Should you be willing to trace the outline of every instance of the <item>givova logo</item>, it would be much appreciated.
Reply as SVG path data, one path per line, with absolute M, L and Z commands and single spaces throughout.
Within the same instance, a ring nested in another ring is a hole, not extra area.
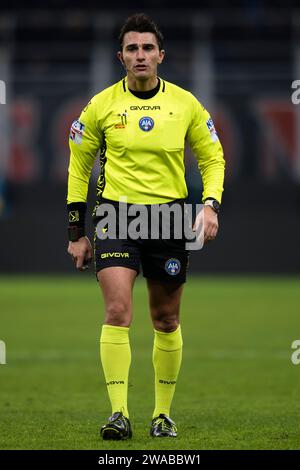
M 168 385 L 172 385 L 176 384 L 176 381 L 169 381 L 160 379 L 159 382 L 159 383 Z
M 4 341 L 0 340 L 0 365 L 5 365 L 6 363 L 6 346 Z
M 107 253 L 102 253 L 101 255 L 101 259 L 106 258 L 110 258 L 114 257 L 119 258 L 129 258 L 129 253 L 127 252 L 115 252 L 109 253 L 109 252 Z

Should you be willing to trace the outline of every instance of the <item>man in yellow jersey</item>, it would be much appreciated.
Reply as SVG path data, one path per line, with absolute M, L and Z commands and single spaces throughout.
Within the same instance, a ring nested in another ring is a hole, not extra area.
M 149 435 L 155 437 L 177 437 L 177 428 L 170 416 L 170 409 L 181 364 L 182 350 L 182 338 L 179 317 L 180 301 L 186 276 L 188 257 L 184 237 L 176 238 L 173 218 L 169 240 L 162 237 L 164 223 L 158 227 L 158 237 L 119 236 L 125 227 L 118 217 L 125 207 L 127 225 L 133 220 L 131 209 L 135 206 L 146 208 L 147 223 L 154 207 L 172 209 L 174 204 L 182 207 L 187 194 L 184 172 L 184 147 L 186 138 L 197 159 L 203 182 L 204 241 L 215 239 L 218 229 L 218 214 L 223 190 L 224 166 L 223 151 L 212 121 L 208 113 L 192 94 L 157 76 L 157 68 L 164 58 L 162 34 L 150 18 L 143 14 L 137 14 L 127 19 L 121 30 L 119 59 L 128 73 L 125 78 L 94 96 L 71 127 L 70 136 L 71 151 L 68 182 L 69 242 L 68 252 L 74 260 L 78 270 L 83 270 L 92 257 L 92 247 L 84 229 L 88 185 L 95 156 L 100 151 L 101 169 L 97 186 L 97 200 L 94 216 L 95 228 L 94 259 L 97 278 L 104 297 L 105 315 L 100 341 L 100 355 L 112 411 L 107 423 L 99 429 L 103 439 L 129 439 L 132 435 L 127 404 L 128 377 L 131 359 L 129 332 L 132 316 L 132 290 L 141 265 L 147 282 L 150 311 L 154 329 L 153 363 L 155 375 L 155 403 Z M 105 222 L 102 207 L 114 209 L 117 217 Z M 114 224 L 111 237 L 104 238 Z M 153 233 L 147 227 L 146 234 Z

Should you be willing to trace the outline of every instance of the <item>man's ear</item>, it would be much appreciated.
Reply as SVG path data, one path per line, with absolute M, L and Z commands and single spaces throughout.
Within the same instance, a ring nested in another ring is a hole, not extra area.
M 122 53 L 123 52 L 119 51 L 117 52 L 117 56 L 120 61 L 124 67 L 125 67 L 125 66 Z
M 160 50 L 159 53 L 159 57 L 158 64 L 161 64 L 162 63 L 165 56 L 165 50 Z

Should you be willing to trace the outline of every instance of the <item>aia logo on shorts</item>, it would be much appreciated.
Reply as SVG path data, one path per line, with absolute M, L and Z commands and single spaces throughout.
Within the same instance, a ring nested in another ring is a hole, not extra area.
M 147 116 L 146 117 L 142 117 L 139 121 L 139 125 L 140 129 L 146 132 L 150 131 L 152 130 L 154 126 L 154 122 L 153 119 Z
M 168 274 L 173 276 L 178 274 L 180 272 L 181 266 L 180 262 L 178 259 L 172 258 L 165 263 L 165 269 Z

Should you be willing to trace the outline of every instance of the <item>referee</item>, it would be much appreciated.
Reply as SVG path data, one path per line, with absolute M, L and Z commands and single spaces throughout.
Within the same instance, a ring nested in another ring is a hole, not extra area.
M 89 179 L 96 155 L 100 152 L 100 173 L 97 185 L 97 200 L 93 218 L 96 227 L 104 219 L 100 212 L 104 204 L 113 208 L 118 216 L 122 203 L 129 212 L 131 205 L 144 205 L 148 212 L 155 206 L 172 208 L 173 203 L 183 206 L 187 193 L 184 164 L 184 147 L 187 140 L 197 160 L 203 183 L 204 241 L 213 240 L 218 232 L 218 214 L 222 196 L 225 164 L 221 145 L 209 114 L 191 93 L 157 76 L 157 67 L 164 60 L 163 37 L 153 20 L 143 14 L 135 14 L 126 20 L 120 32 L 120 49 L 118 56 L 126 71 L 125 78 L 94 96 L 71 126 L 70 137 L 70 157 L 67 202 L 69 218 L 69 243 L 68 250 L 78 270 L 83 270 L 93 257 L 91 243 L 85 235 L 85 215 Z M 153 362 L 155 377 L 155 404 L 149 434 L 154 437 L 177 437 L 177 428 L 170 416 L 170 409 L 180 368 L 182 355 L 182 337 L 179 318 L 180 301 L 186 276 L 189 254 L 185 247 L 184 235 L 180 240 L 174 236 L 175 227 L 171 227 L 171 234 L 168 241 L 161 236 L 163 227 L 159 226 L 159 236 L 156 240 L 117 236 L 124 228 L 117 224 L 115 237 L 99 238 L 99 230 L 95 230 L 94 249 L 94 260 L 97 278 L 104 297 L 105 312 L 100 341 L 100 355 L 112 411 L 112 415 L 99 431 L 103 439 L 127 439 L 133 437 L 127 404 L 128 380 L 131 357 L 129 330 L 132 319 L 132 290 L 141 266 L 147 282 L 150 311 L 154 329 Z M 101 232 L 110 231 L 110 222 Z M 126 201 L 119 203 L 125 195 Z

